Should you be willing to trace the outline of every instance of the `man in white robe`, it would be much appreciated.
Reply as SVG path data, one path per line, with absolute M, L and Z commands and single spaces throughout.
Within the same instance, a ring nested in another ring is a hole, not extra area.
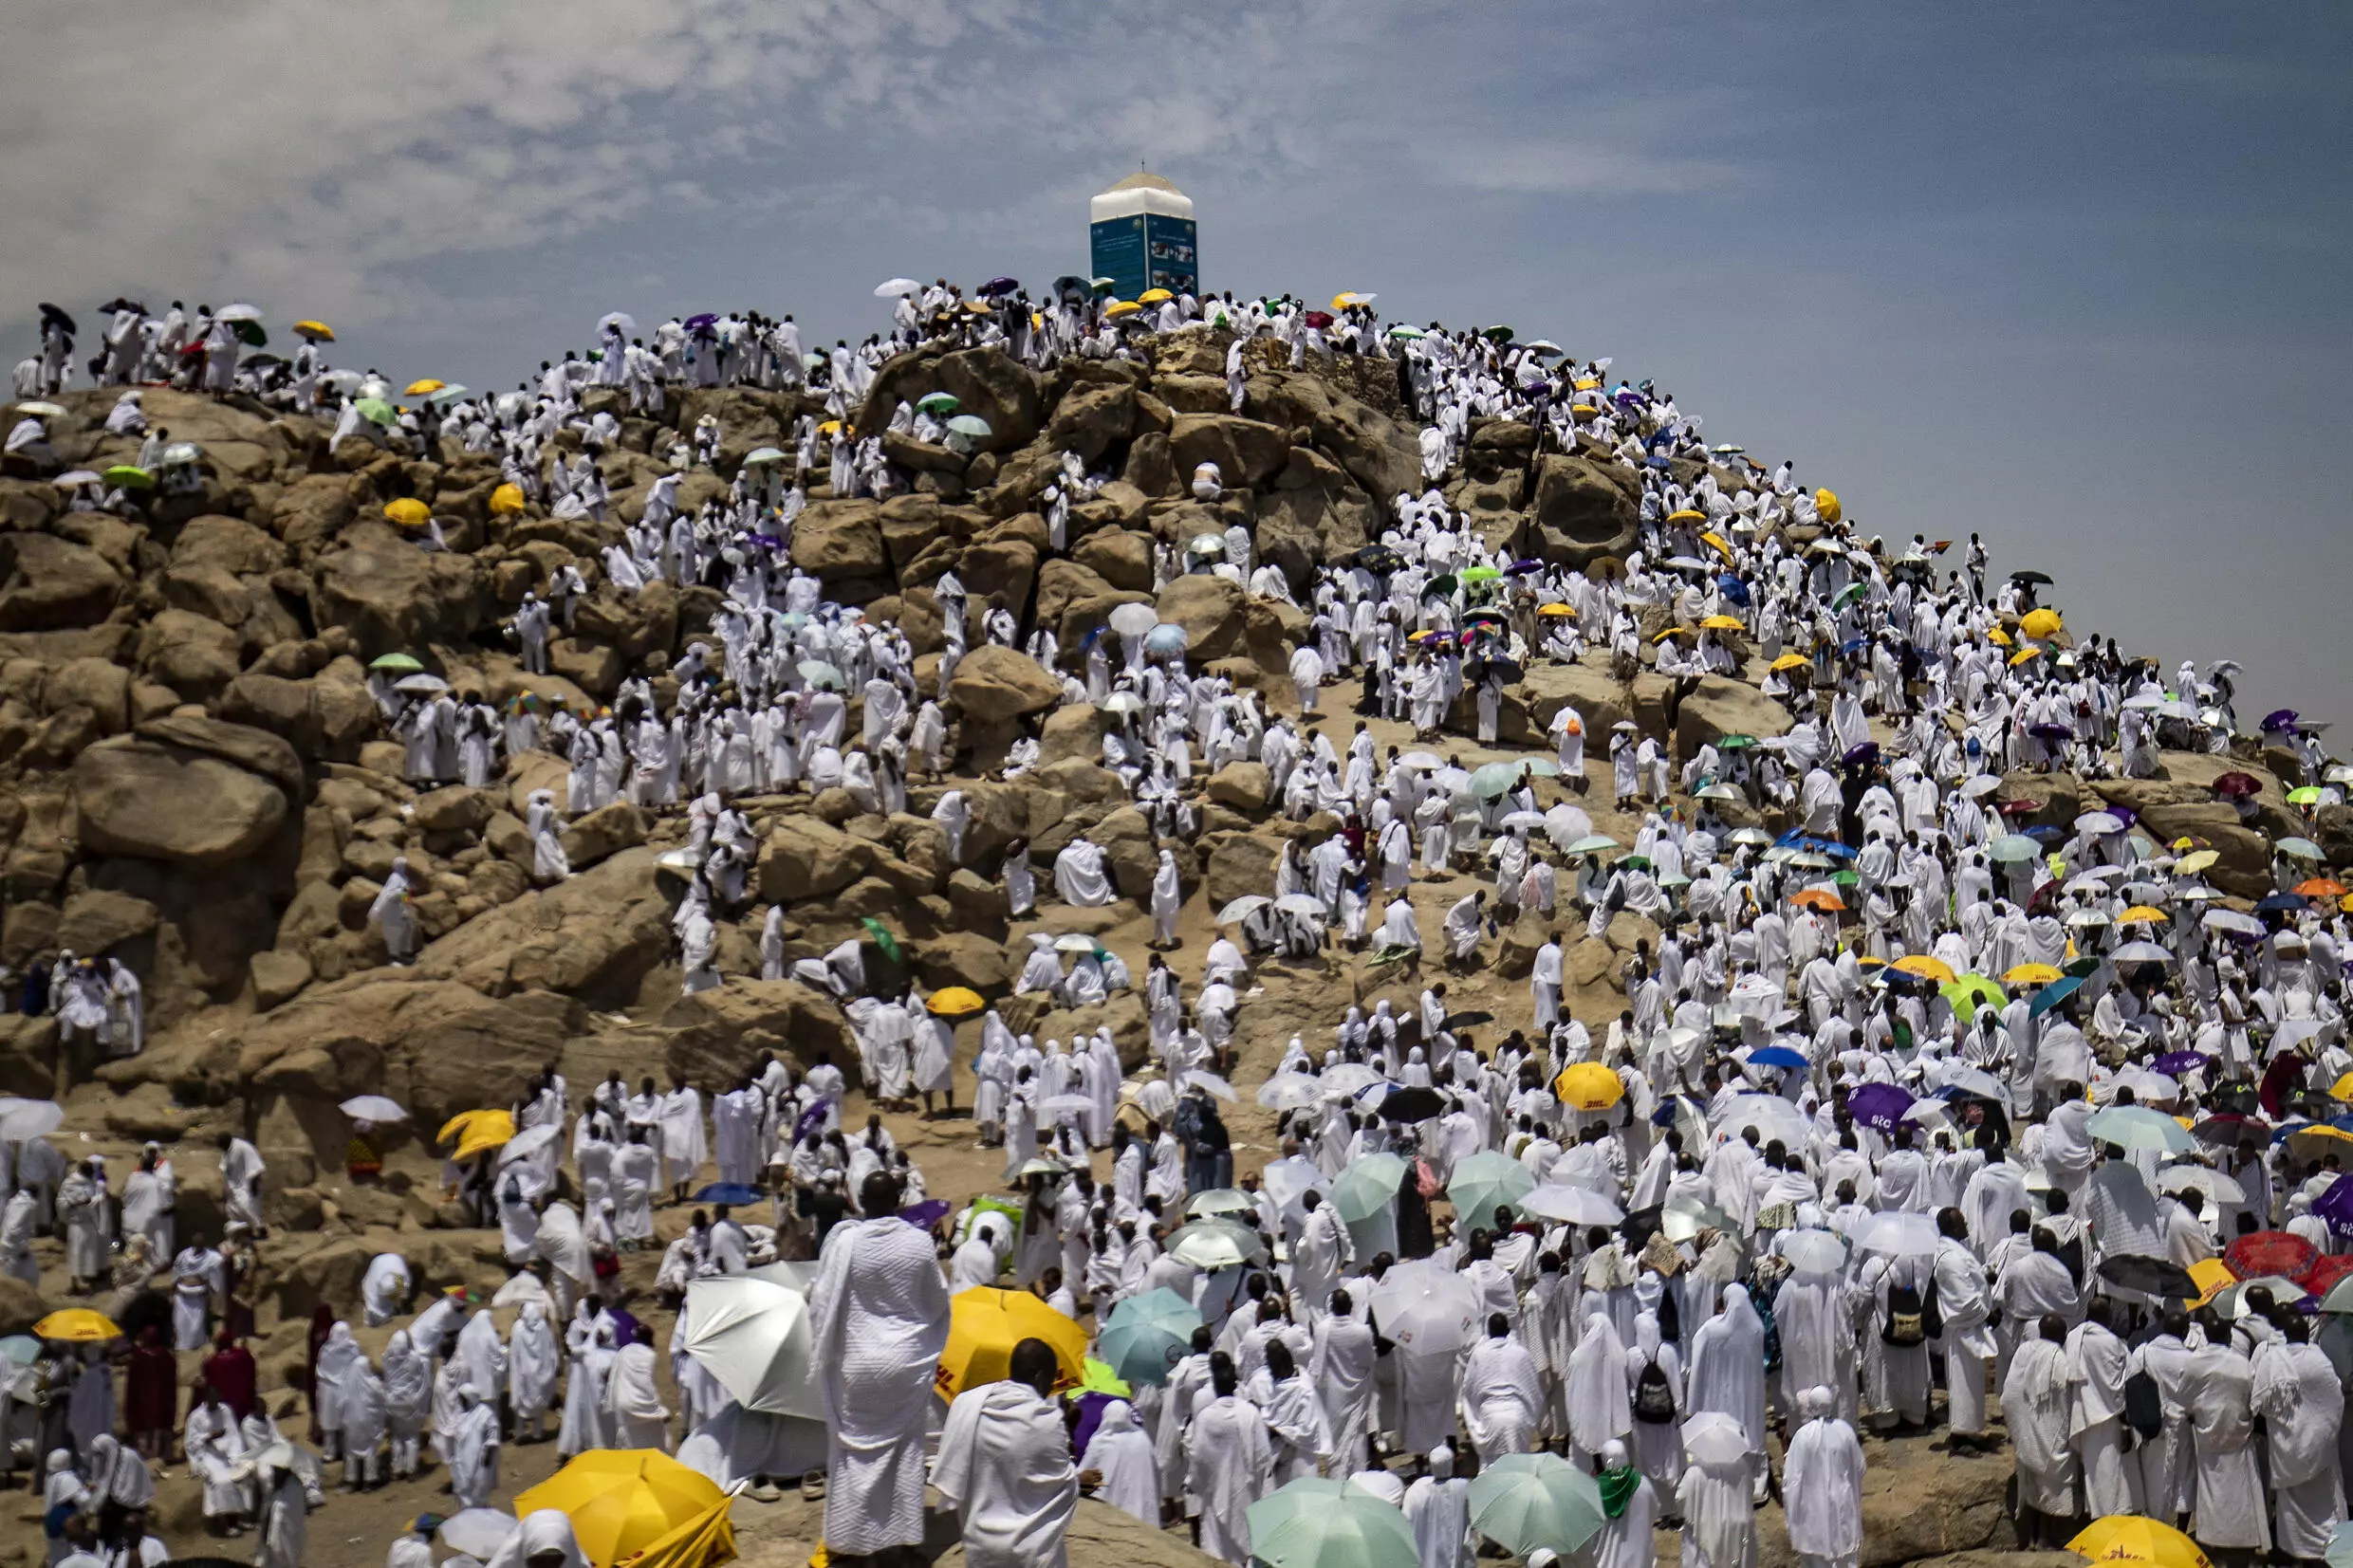
M 1864 1457 L 1856 1429 L 1835 1413 L 1835 1397 L 1828 1386 L 1815 1385 L 1799 1394 L 1797 1411 L 1806 1423 L 1790 1438 L 1785 1459 L 1783 1486 L 1789 1540 L 1803 1568 L 1856 1568 L 1862 1540 L 1862 1503 Z
M 924 1437 L 936 1366 L 948 1336 L 949 1300 L 928 1235 L 897 1219 L 900 1184 L 885 1171 L 868 1175 L 859 1196 L 866 1219 L 838 1223 L 825 1238 L 817 1281 L 809 1295 L 812 1337 L 828 1427 L 829 1472 L 823 1535 L 830 1549 L 846 1554 L 873 1554 L 922 1542 Z
M 1006 1379 L 964 1391 L 950 1406 L 942 1430 L 932 1482 L 958 1513 L 966 1559 L 974 1568 L 1065 1568 L 1064 1538 L 1079 1499 L 1080 1482 L 1059 1404 L 1050 1395 L 1059 1372 L 1054 1351 L 1041 1339 L 1024 1339 L 1011 1349 Z
M 1377 1389 L 1378 1342 L 1370 1326 L 1352 1316 L 1354 1303 L 1348 1291 L 1340 1289 L 1327 1298 L 1328 1309 L 1312 1319 L 1312 1346 L 1307 1374 L 1322 1401 L 1330 1451 L 1336 1467 L 1353 1467 L 1369 1453 Z
M 1510 1318 L 1500 1312 L 1489 1316 L 1487 1339 L 1472 1347 L 1464 1360 L 1459 1393 L 1464 1424 L 1483 1468 L 1504 1455 L 1531 1451 L 1543 1410 L 1543 1391 L 1534 1359 L 1521 1340 L 1512 1336 Z M 1623 1374 L 1620 1372 L 1621 1409 Z
M 1185 1493 L 1199 1504 L 1198 1545 L 1202 1551 L 1239 1568 L 1250 1555 L 1246 1509 L 1265 1493 L 1271 1465 L 1269 1442 L 1263 1413 L 1237 1394 L 1237 1379 L 1232 1361 L 1220 1351 L 1209 1356 L 1210 1397 L 1199 1405 L 1183 1430 L 1186 1466 Z
M 2253 1357 L 2252 1409 L 2265 1419 L 2276 1550 L 2293 1559 L 2325 1558 L 2334 1528 L 2344 1517 L 2345 1503 L 2337 1438 L 2345 1404 L 2343 1386 L 2326 1354 L 2309 1342 L 2303 1319 L 2288 1318 L 2279 1341 L 2258 1347 Z
M 1454 1476 L 1454 1450 L 1451 1439 L 1428 1452 L 1428 1472 L 1407 1486 L 1401 1507 L 1414 1537 L 1422 1568 L 1470 1568 L 1473 1561 L 1469 1526 L 1468 1482 Z

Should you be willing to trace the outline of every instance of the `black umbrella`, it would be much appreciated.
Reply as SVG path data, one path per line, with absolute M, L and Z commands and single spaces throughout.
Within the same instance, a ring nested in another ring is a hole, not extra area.
M 70 335 L 77 334 L 79 330 L 72 317 L 55 304 L 43 301 L 38 307 L 44 323 L 53 321 L 57 323 L 65 333 Z
M 1492 1022 L 1494 1016 L 1491 1012 L 1475 1010 L 1455 1013 L 1448 1015 L 1441 1025 L 1448 1033 L 1460 1028 L 1483 1024 Z
M 99 308 L 102 311 L 110 313 L 124 310 L 130 310 L 144 315 L 148 312 L 142 302 L 134 301 L 121 296 L 118 296 Z
M 1639 1250 L 1660 1229 L 1663 1217 L 1663 1205 L 1655 1205 L 1628 1212 L 1617 1228 L 1630 1249 Z
M 1394 1090 L 1381 1100 L 1379 1110 L 1383 1119 L 1400 1122 L 1418 1122 L 1439 1116 L 1446 1108 L 1446 1099 L 1435 1090 L 1427 1087 L 1406 1087 Z
M 2187 1269 L 2166 1259 L 2126 1254 L 2103 1258 L 2097 1270 L 2101 1277 L 2122 1288 L 2137 1290 L 2166 1299 L 2192 1300 L 2203 1293 Z
M 2047 574 L 2034 570 L 2013 571 L 2010 576 L 2010 581 L 2033 584 L 2050 585 L 2053 581 Z

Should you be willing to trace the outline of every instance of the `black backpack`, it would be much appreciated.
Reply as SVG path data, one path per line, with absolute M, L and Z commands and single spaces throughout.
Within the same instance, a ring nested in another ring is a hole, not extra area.
M 1900 1347 L 1923 1345 L 1929 1337 L 1926 1326 L 1924 1307 L 1919 1291 L 1914 1285 L 1891 1284 L 1887 1296 L 1887 1307 L 1880 1337 L 1884 1344 Z
M 2160 1388 L 2155 1378 L 2143 1369 L 2128 1377 L 2123 1388 L 2125 1420 L 2143 1441 L 2155 1440 L 2163 1430 L 2163 1412 Z
M 1636 1419 L 1650 1424 L 1666 1424 L 1677 1420 L 1677 1403 L 1671 1381 L 1655 1358 L 1645 1362 L 1639 1374 L 1632 1401 L 1632 1413 Z

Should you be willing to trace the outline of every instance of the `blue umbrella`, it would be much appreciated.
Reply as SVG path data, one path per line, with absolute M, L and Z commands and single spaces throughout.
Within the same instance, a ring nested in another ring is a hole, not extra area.
M 1726 599 L 1734 603 L 1745 607 L 1751 603 L 1751 594 L 1747 585 L 1737 575 L 1729 572 L 1719 575 L 1717 581 L 1720 591 Z
M 2074 994 L 2083 986 L 2083 976 L 2066 976 L 2044 987 L 2033 995 L 2029 1006 L 2029 1016 L 2039 1018 Z
M 1183 626 L 1171 623 L 1163 623 L 1155 626 L 1145 638 L 1146 652 L 1161 654 L 1180 654 L 1185 652 L 1188 644 L 1188 634 Z
M 693 1202 L 735 1206 L 753 1204 L 761 1200 L 762 1195 L 755 1188 L 736 1183 L 716 1183 L 706 1186 L 693 1194 Z
M 1751 1052 L 1747 1060 L 1749 1064 L 1791 1069 L 1802 1069 L 1809 1066 L 1808 1059 L 1801 1053 L 1787 1046 L 1769 1045 Z
M 2307 900 L 2295 895 L 2283 892 L 2270 895 L 2259 900 L 2253 907 L 2259 913 L 2273 913 L 2300 911 L 2306 907 Z

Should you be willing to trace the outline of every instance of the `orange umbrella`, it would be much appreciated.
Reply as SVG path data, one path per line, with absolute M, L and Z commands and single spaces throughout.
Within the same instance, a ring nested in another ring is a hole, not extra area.
M 2344 896 L 2349 890 L 2342 883 L 2329 877 L 2312 877 L 2295 886 L 2293 892 L 2300 896 L 2335 898 Z
M 1809 888 L 1791 895 L 1790 902 L 1799 907 L 1827 912 L 1843 911 L 1846 907 L 1836 894 L 1826 889 Z

